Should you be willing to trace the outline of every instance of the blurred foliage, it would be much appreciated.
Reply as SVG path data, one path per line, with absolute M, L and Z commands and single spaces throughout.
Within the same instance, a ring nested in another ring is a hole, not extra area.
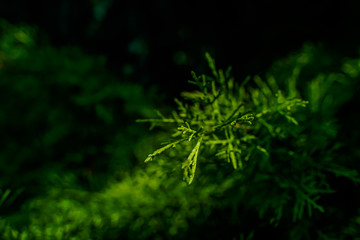
M 18 216 L 23 225 L 20 231 L 13 228 L 3 221 L 2 230 L 4 238 L 9 239 L 63 239 L 118 239 L 122 237 L 129 239 L 185 239 L 193 227 L 192 220 L 197 224 L 205 224 L 211 213 L 211 209 L 217 206 L 219 202 L 213 200 L 214 196 L 220 196 L 229 187 L 229 182 L 197 185 L 197 187 L 188 187 L 185 183 L 179 182 L 177 177 L 172 177 L 164 173 L 164 167 L 169 171 L 172 167 L 164 161 L 160 161 L 159 164 L 153 164 L 144 170 L 139 169 L 126 177 L 120 182 L 114 182 L 105 189 L 97 193 L 91 193 L 80 190 L 64 189 L 52 189 L 45 198 L 34 199 L 27 207 L 28 215 L 26 220 L 23 216 Z M 201 237 L 201 232 L 197 232 L 197 237 Z M 10 221 L 17 216 L 11 216 Z M 197 239 L 193 235 L 191 239 Z
M 182 103 L 177 100 L 180 109 L 177 114 L 165 108 L 155 116 L 152 112 L 153 91 L 127 81 L 120 82 L 105 70 L 105 58 L 88 56 L 76 48 L 55 49 L 48 45 L 38 45 L 34 28 L 14 26 L 1 22 L 0 125 L 2 134 L 0 168 L 0 239 L 234 239 L 247 240 L 273 237 L 277 239 L 356 239 L 360 238 L 359 174 L 356 126 L 342 126 L 350 116 L 341 110 L 357 95 L 359 59 L 334 60 L 322 47 L 309 44 L 299 51 L 275 63 L 264 76 L 259 75 L 238 83 L 230 76 L 230 72 L 216 69 L 214 60 L 208 56 L 212 77 L 193 74 L 195 84 L 199 86 L 201 91 L 183 93 L 186 100 Z M 256 136 L 247 142 L 231 144 L 245 153 L 254 148 L 246 161 L 243 155 L 226 157 L 216 156 L 216 151 L 226 151 L 230 143 L 207 148 L 196 148 L 201 137 L 200 124 L 196 125 L 196 112 L 207 111 L 205 120 L 214 120 L 209 126 L 221 130 L 219 136 L 226 137 L 225 129 L 243 137 Z M 196 159 L 197 163 L 196 178 L 185 178 L 191 185 L 182 182 L 184 161 Z M 163 131 L 155 131 L 150 136 L 142 124 L 134 124 L 136 118 L 159 119 L 152 122 L 165 127 Z M 297 98 L 309 101 L 307 106 L 288 111 L 279 107 L 283 102 L 290 106 Z M 167 141 L 175 129 L 174 138 L 189 142 L 170 149 L 175 142 L 165 144 L 164 149 L 156 150 L 161 142 Z M 156 160 L 144 166 L 139 164 L 151 151 Z M 218 101 L 217 111 L 207 106 Z M 346 145 L 347 138 L 352 139 L 350 146 Z M 246 109 L 238 109 L 242 102 Z M 247 115 L 249 109 L 253 115 Z
M 136 162 L 133 153 L 133 145 L 142 134 L 141 127 L 131 124 L 137 117 L 149 115 L 152 107 L 148 97 L 155 92 L 150 88 L 146 91 L 139 85 L 134 84 L 127 80 L 119 81 L 105 70 L 105 57 L 94 57 L 86 55 L 73 46 L 56 49 L 46 44 L 38 45 L 37 32 L 35 28 L 26 26 L 13 26 L 2 20 L 0 26 L 0 97 L 1 101 L 0 114 L 0 131 L 2 132 L 0 158 L 0 189 L 15 189 L 25 189 L 25 194 L 36 195 L 51 184 L 62 184 L 65 178 L 75 178 L 78 184 L 87 189 L 99 189 L 107 179 L 107 174 L 116 171 L 125 171 L 131 169 Z

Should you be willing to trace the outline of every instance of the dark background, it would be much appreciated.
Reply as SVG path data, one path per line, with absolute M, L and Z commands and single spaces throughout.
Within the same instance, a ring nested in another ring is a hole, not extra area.
M 360 37 L 358 30 L 358 10 L 360 6 L 359 1 L 293 1 L 285 4 L 272 1 L 255 1 L 251 0 L 239 1 L 169 1 L 163 0 L 147 1 L 133 0 L 129 1 L 103 0 L 65 0 L 39 1 L 14 0 L 0 2 L 0 17 L 6 19 L 12 23 L 27 23 L 37 25 L 44 34 L 48 36 L 50 42 L 56 46 L 71 45 L 81 46 L 86 52 L 107 56 L 107 65 L 112 71 L 121 75 L 125 72 L 131 75 L 132 81 L 146 85 L 159 84 L 161 91 L 172 97 L 185 88 L 186 81 L 190 76 L 190 70 L 203 71 L 205 66 L 204 53 L 208 50 L 215 58 L 219 66 L 225 68 L 229 65 L 233 66 L 233 73 L 238 80 L 249 74 L 260 74 L 267 69 L 274 60 L 285 56 L 290 52 L 300 48 L 304 42 L 323 43 L 329 50 L 344 56 L 357 56 Z

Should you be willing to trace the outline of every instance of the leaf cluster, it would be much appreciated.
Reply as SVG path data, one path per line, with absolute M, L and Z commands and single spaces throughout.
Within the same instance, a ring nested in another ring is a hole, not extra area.
M 298 109 L 306 106 L 308 102 L 298 97 L 285 96 L 273 78 L 264 81 L 258 76 L 253 77 L 257 88 L 247 87 L 250 76 L 239 85 L 230 75 L 231 67 L 225 71 L 216 69 L 215 62 L 207 53 L 206 58 L 213 76 L 202 75 L 198 76 L 192 71 L 193 80 L 188 82 L 195 85 L 200 89 L 198 91 L 181 93 L 186 101 L 175 100 L 178 106 L 178 110 L 172 112 L 171 117 L 166 117 L 159 113 L 159 118 L 153 119 L 138 120 L 138 122 L 150 122 L 153 126 L 166 126 L 173 129 L 172 139 L 163 147 L 148 155 L 145 162 L 151 161 L 156 156 L 161 154 L 165 151 L 184 144 L 193 146 L 182 166 L 184 170 L 184 178 L 189 184 L 193 181 L 199 156 L 203 152 L 208 158 L 211 154 L 211 161 L 227 162 L 232 164 L 234 170 L 242 170 L 255 151 L 260 152 L 266 157 L 270 156 L 263 137 L 281 138 L 292 132 L 287 129 L 287 125 L 298 125 L 298 122 L 293 115 Z M 262 132 L 264 127 L 268 133 Z
M 354 82 L 347 72 L 336 71 L 315 71 L 309 74 L 309 69 L 314 70 L 319 62 L 320 69 L 324 68 L 315 47 L 306 45 L 302 52 L 293 55 L 286 60 L 292 64 L 280 65 L 276 62 L 265 77 L 246 78 L 243 82 L 237 83 L 230 75 L 230 68 L 226 71 L 216 70 L 214 60 L 207 54 L 206 56 L 213 76 L 192 74 L 193 80 L 189 82 L 199 87 L 198 91 L 183 93 L 184 101 L 175 100 L 178 106 L 177 111 L 172 111 L 170 118 L 158 113 L 159 118 L 140 120 L 138 122 L 150 122 L 153 126 L 161 126 L 171 133 L 171 140 L 162 148 L 149 155 L 146 162 L 160 155 L 167 161 L 181 161 L 184 179 L 188 184 L 193 182 L 196 167 L 202 165 L 200 179 L 210 178 L 211 174 L 223 173 L 223 179 L 230 178 L 228 169 L 223 163 L 230 163 L 237 174 L 241 177 L 232 183 L 228 193 L 229 204 L 247 204 L 242 210 L 250 208 L 258 213 L 260 219 L 264 219 L 274 226 L 286 226 L 292 229 L 290 234 L 295 239 L 300 239 L 313 230 L 306 227 L 302 234 L 295 234 L 298 225 L 291 225 L 318 219 L 332 207 L 326 205 L 326 199 L 335 195 L 338 190 L 333 188 L 331 183 L 342 177 L 356 184 L 360 181 L 358 168 L 348 168 L 350 162 L 346 162 L 339 154 L 338 150 L 344 145 L 336 139 L 339 129 L 335 115 L 341 105 L 352 97 Z M 342 66 L 353 64 L 357 61 L 353 60 Z M 304 95 L 309 101 L 301 100 Z

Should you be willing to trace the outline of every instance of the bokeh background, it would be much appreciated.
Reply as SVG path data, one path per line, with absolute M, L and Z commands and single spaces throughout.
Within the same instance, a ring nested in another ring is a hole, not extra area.
M 208 51 L 216 58 L 219 66 L 223 67 L 234 65 L 234 76 L 244 77 L 248 74 L 258 74 L 266 70 L 274 60 L 285 56 L 290 52 L 301 47 L 307 41 L 316 43 L 320 42 L 342 55 L 349 56 L 357 54 L 360 37 L 357 30 L 358 24 L 357 10 L 359 6 L 358 1 L 300 1 L 288 3 L 275 3 L 271 1 L 224 1 L 220 2 L 194 1 L 169 1 L 159 0 L 148 2 L 144 1 L 86 0 L 72 1 L 68 0 L 36 1 L 15 0 L 13 1 L 1 1 L 0 16 L 13 23 L 28 23 L 38 26 L 42 34 L 46 35 L 54 46 L 76 45 L 88 53 L 104 55 L 107 59 L 106 66 L 117 74 L 129 74 L 134 82 L 150 85 L 158 83 L 162 91 L 178 92 L 189 77 L 189 69 L 203 68 L 204 62 L 203 53 Z
M 216 227 L 217 221 L 209 221 L 209 216 L 224 216 L 230 212 L 231 201 L 219 207 L 207 198 L 211 192 L 204 183 L 202 198 L 189 200 L 185 196 L 197 194 L 198 189 L 178 185 L 173 177 L 159 193 L 156 180 L 148 192 L 148 171 L 165 181 L 157 169 L 145 166 L 142 161 L 158 142 L 146 125 L 136 124 L 135 119 L 154 116 L 154 109 L 167 111 L 174 106 L 173 99 L 193 87 L 188 85 L 191 70 L 201 73 L 208 71 L 204 55 L 208 51 L 216 60 L 217 66 L 224 69 L 231 64 L 233 77 L 240 80 L 249 75 L 265 75 L 274 62 L 302 49 L 305 43 L 311 43 L 321 50 L 320 71 L 327 72 L 340 70 L 344 59 L 359 57 L 360 40 L 358 12 L 360 1 L 300 1 L 276 4 L 272 1 L 208 1 L 72 0 L 34 1 L 20 0 L 0 1 L 0 197 L 0 215 L 18 229 L 31 232 L 34 238 L 44 222 L 54 222 L 54 230 L 66 225 L 67 218 L 54 219 L 45 212 L 64 211 L 70 219 L 80 219 L 70 227 L 60 230 L 65 240 L 84 223 L 90 230 L 94 225 L 103 230 L 86 231 L 81 239 L 120 239 L 121 235 L 133 239 L 159 238 L 164 239 L 170 236 L 198 238 L 208 227 Z M 350 149 L 358 143 L 357 93 L 345 104 L 337 114 L 343 126 L 340 137 L 351 140 Z M 250 239 L 255 219 L 250 219 L 241 235 L 234 236 L 236 223 L 231 223 L 224 232 L 207 237 L 222 239 Z M 107 221 L 116 226 L 119 217 L 129 219 L 120 228 L 106 227 Z M 353 197 L 350 202 L 355 203 L 359 196 L 352 187 L 344 196 Z M 40 212 L 44 219 L 37 222 L 32 218 L 34 210 Z M 282 231 L 265 226 L 262 230 L 277 235 Z M 155 218 L 150 227 L 140 234 L 146 224 L 145 220 Z M 136 210 L 144 206 L 159 206 L 146 212 Z M 190 207 L 197 204 L 204 206 L 200 214 Z M 170 219 L 177 224 L 169 226 L 160 221 Z M 101 201 L 107 202 L 107 208 L 99 211 Z M 188 219 L 198 230 L 191 229 L 184 219 Z M 14 239 L 20 239 L 22 232 L 14 233 Z M 73 209 L 79 209 L 79 214 L 72 218 Z M 133 193 L 132 186 L 137 186 L 139 193 Z M 217 195 L 221 196 L 223 190 L 220 185 Z M 179 210 L 178 201 L 186 202 Z M 165 197 L 170 188 L 172 198 Z M 132 205 L 127 201 L 134 201 L 139 205 Z M 85 219 L 93 219 L 88 226 Z M 119 215 L 111 216 L 117 210 Z M 360 88 L 356 84 L 355 93 Z M 337 183 L 340 190 L 342 183 Z

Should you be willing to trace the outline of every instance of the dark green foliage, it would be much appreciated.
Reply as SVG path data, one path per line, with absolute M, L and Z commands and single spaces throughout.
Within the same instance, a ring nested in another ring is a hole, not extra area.
M 169 154 L 183 159 L 184 179 L 190 184 L 193 179 L 196 165 L 205 165 L 203 171 L 205 175 L 210 164 L 215 164 L 218 171 L 222 172 L 221 166 L 224 161 L 232 162 L 233 167 L 238 173 L 240 179 L 233 184 L 234 192 L 233 198 L 237 199 L 237 204 L 243 205 L 246 201 L 246 208 L 254 208 L 259 217 L 278 227 L 279 223 L 294 222 L 310 222 L 314 214 L 318 219 L 326 210 L 326 206 L 321 206 L 320 198 L 330 198 L 336 192 L 329 182 L 335 177 L 346 178 L 358 184 L 360 179 L 356 165 L 348 167 L 349 163 L 342 157 L 337 155 L 337 150 L 344 144 L 336 140 L 338 129 L 334 115 L 342 104 L 352 97 L 354 84 L 351 73 L 355 73 L 354 66 L 353 61 L 343 64 L 344 72 L 317 73 L 306 81 L 300 78 L 301 69 L 305 69 L 319 57 L 315 47 L 307 44 L 302 52 L 287 59 L 287 65 L 274 64 L 273 69 L 269 71 L 266 82 L 256 75 L 254 79 L 257 88 L 245 87 L 247 80 L 237 86 L 230 77 L 228 80 L 222 70 L 217 71 L 213 60 L 207 56 L 214 77 L 202 76 L 198 77 L 193 73 L 194 81 L 190 81 L 199 86 L 201 92 L 183 93 L 184 98 L 191 100 L 189 105 L 176 100 L 179 106 L 179 113 L 173 112 L 171 118 L 166 118 L 143 120 L 159 125 L 170 127 L 175 124 L 173 137 L 181 136 L 148 156 L 147 161 L 173 147 L 176 154 Z M 302 229 L 298 234 L 295 227 L 289 233 L 292 239 L 304 239 L 311 235 L 311 228 Z M 302 110 L 295 111 L 297 106 L 304 107 L 307 102 L 296 98 L 300 96 L 306 96 L 310 105 Z M 303 80 L 301 92 L 296 89 L 298 80 Z M 184 143 L 195 141 L 193 145 Z M 279 90 L 279 85 L 283 87 L 284 91 Z M 255 121 L 251 127 L 244 122 L 250 124 Z M 244 192 L 235 191 L 242 188 Z M 283 71 L 279 71 L 282 65 Z
M 135 159 L 132 153 L 134 144 L 142 133 L 139 126 L 130 125 L 136 117 L 148 115 L 150 103 L 145 97 L 151 95 L 151 88 L 146 94 L 141 86 L 117 80 L 105 70 L 105 58 L 87 56 L 77 48 L 71 47 L 56 49 L 46 44 L 38 45 L 36 29 L 29 27 L 16 27 L 1 21 L 0 28 L 0 97 L 1 101 L 0 114 L 0 130 L 2 134 L 0 142 L 0 190 L 10 189 L 15 194 L 19 188 L 26 191 L 19 196 L 24 200 L 41 192 L 51 184 L 62 185 L 67 177 L 76 179 L 76 184 L 90 190 L 101 189 L 110 173 L 118 170 L 125 171 L 133 167 Z M 8 212 L 8 208 L 1 211 Z
M 105 70 L 103 58 L 90 57 L 75 48 L 54 49 L 47 45 L 37 45 L 33 28 L 15 27 L 2 22 L 0 45 L 0 89 L 1 93 L 0 126 L 2 133 L 0 167 L 0 239 L 7 239 L 268 239 L 360 239 L 359 168 L 357 161 L 360 155 L 357 148 L 358 131 L 355 127 L 358 117 L 353 119 L 343 108 L 355 95 L 358 85 L 359 59 L 334 61 L 319 46 L 307 45 L 300 51 L 274 64 L 264 76 L 249 77 L 239 82 L 230 76 L 231 67 L 225 71 L 216 68 L 214 60 L 207 54 L 211 76 L 192 73 L 192 82 L 200 90 L 182 93 L 184 100 L 176 100 L 177 110 L 161 113 L 151 119 L 152 110 L 141 87 L 130 83 L 119 82 Z M 149 136 L 143 124 L 134 123 L 134 118 L 150 118 L 139 122 L 150 122 L 152 127 L 162 127 L 163 131 L 155 131 Z M 138 167 L 138 160 L 154 161 Z

